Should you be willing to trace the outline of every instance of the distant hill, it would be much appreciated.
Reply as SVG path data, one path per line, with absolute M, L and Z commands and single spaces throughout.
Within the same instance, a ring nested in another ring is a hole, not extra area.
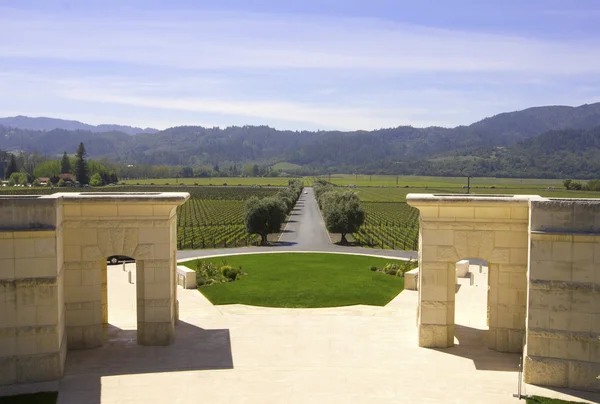
M 95 132 L 100 128 L 106 129 L 115 127 L 101 125 L 95 129 L 57 129 L 43 131 L 10 127 L 0 121 L 0 143 L 0 150 L 19 150 L 22 144 L 24 149 L 54 155 L 74 151 L 79 142 L 83 141 L 91 157 L 102 157 L 129 164 L 212 166 L 218 163 L 221 167 L 248 162 L 271 165 L 284 162 L 294 168 L 293 172 L 308 174 L 334 172 L 376 173 L 387 174 L 541 176 L 566 175 L 583 178 L 597 174 L 595 163 L 578 164 L 582 161 L 597 157 L 585 140 L 594 137 L 600 124 L 600 103 L 576 107 L 556 106 L 538 107 L 496 115 L 466 126 L 451 128 L 434 127 L 418 128 L 407 126 L 369 131 L 292 131 L 278 130 L 265 126 L 250 126 L 219 128 L 206 128 L 198 126 L 180 126 L 152 133 L 141 133 L 134 136 L 124 136 L 118 127 L 111 131 Z M 555 144 L 559 146 L 562 141 L 577 149 L 568 151 L 546 149 L 544 145 Z M 577 136 L 578 142 L 569 141 L 568 135 Z M 560 167 L 550 161 L 560 162 Z
M 0 125 L 19 129 L 43 131 L 49 131 L 54 129 L 77 130 L 85 130 L 93 132 L 104 132 L 119 131 L 131 135 L 135 135 L 141 133 L 154 133 L 159 131 L 157 129 L 149 128 L 141 129 L 143 128 L 122 125 L 104 124 L 95 126 L 72 120 L 67 120 L 43 117 L 14 116 L 14 117 L 0 118 Z

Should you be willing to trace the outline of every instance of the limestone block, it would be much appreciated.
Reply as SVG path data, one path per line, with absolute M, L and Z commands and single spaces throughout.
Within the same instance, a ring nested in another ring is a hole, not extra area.
M 99 295 L 100 290 L 99 285 L 97 292 L 92 284 L 87 286 L 65 286 L 65 302 L 85 302 L 101 300 Z M 94 293 L 98 293 L 97 295 Z
M 137 329 L 137 341 L 139 345 L 158 346 L 163 346 L 172 344 L 174 341 L 174 317 L 171 321 L 165 322 L 142 322 L 138 320 Z
M 15 278 L 26 278 L 49 277 L 56 276 L 58 271 L 56 258 L 51 257 L 49 258 L 15 258 Z
M 532 260 L 530 264 L 530 280 L 546 280 L 567 281 L 571 281 L 572 277 L 572 263 L 568 262 L 544 261 L 536 261 Z
M 101 323 L 96 325 L 80 326 L 67 326 L 68 349 L 87 349 L 102 346 L 103 337 L 102 336 L 102 327 Z
M 511 250 L 512 249 L 506 248 L 494 248 L 491 252 L 488 260 L 490 263 L 499 264 L 510 264 L 511 262 L 510 258 Z
M 36 325 L 57 325 L 59 318 L 59 309 L 58 305 L 49 305 L 45 306 L 38 306 L 35 308 L 36 312 Z
M 79 246 L 65 246 L 63 247 L 64 255 L 64 261 L 67 262 L 77 262 L 81 261 L 82 254 L 81 247 Z
M 523 339 L 525 334 L 523 330 L 495 327 L 490 326 L 488 333 L 488 347 L 499 352 L 514 353 L 519 353 L 523 351 Z
M 171 295 L 172 293 L 170 285 L 163 282 L 161 283 L 144 284 L 144 293 L 145 299 L 167 299 L 172 297 Z
M 6 326 L 6 325 L 2 328 L 0 328 L 0 364 L 2 357 L 11 356 L 15 353 L 17 348 L 16 341 L 16 329 L 12 326 Z M 0 378 L 1 381 L 1 375 Z
M 579 313 L 567 311 L 558 312 L 552 311 L 550 313 L 549 324 L 548 328 L 552 330 L 578 332 L 591 332 L 592 320 L 593 314 L 585 313 Z
M 515 206 L 511 207 L 511 219 L 528 220 L 529 220 L 529 208 L 528 206 L 520 207 L 513 207 Z
M 81 248 L 82 254 L 82 261 L 97 262 L 104 260 L 106 260 L 107 256 L 103 254 L 98 246 L 84 246 Z
M 449 324 L 449 310 L 445 302 L 436 302 L 438 307 L 431 307 L 431 303 L 435 302 L 424 302 L 421 306 L 421 324 L 445 325 Z
M 175 214 L 176 208 L 171 205 L 153 205 L 153 216 L 164 217 L 171 217 Z
M 10 259 L 14 258 L 14 240 L 11 238 L 7 239 L 0 239 L 0 257 L 4 259 Z
M 454 325 L 439 325 L 419 324 L 418 330 L 419 347 L 437 348 L 445 348 L 454 346 Z
M 536 235 L 532 235 L 531 248 L 531 259 L 538 261 L 544 261 L 548 262 L 552 261 L 552 241 L 544 239 L 536 239 L 532 238 Z
M 573 249 L 573 244 L 569 242 L 565 242 L 555 241 L 552 246 L 552 261 L 559 262 L 571 262 L 573 259 L 572 251 Z
M 63 204 L 63 217 L 68 218 L 77 217 L 81 216 L 82 211 L 81 210 L 81 205 L 79 204 Z
M 594 264 L 593 259 L 586 262 L 574 262 L 571 266 L 571 279 L 564 279 L 580 283 L 595 283 L 596 271 L 600 274 L 600 271 L 596 270 L 598 264 Z M 600 284 L 600 282 L 596 282 L 596 284 Z
M 510 264 L 515 265 L 527 265 L 528 259 L 528 249 L 526 248 L 511 248 L 510 251 Z
M 567 387 L 574 389 L 586 390 L 600 392 L 600 380 L 597 375 L 600 375 L 600 363 L 569 361 L 568 364 L 568 380 Z
M 475 209 L 475 218 L 484 219 L 511 219 L 511 208 L 507 206 L 500 206 L 486 207 L 476 206 Z
M 423 273 L 421 273 L 420 290 L 421 302 L 428 301 L 448 301 L 448 287 L 446 286 L 428 285 L 423 282 Z M 455 284 L 452 284 L 453 289 Z M 455 294 L 453 290 L 452 295 Z
M 170 231 L 167 231 L 163 228 L 159 228 L 151 227 L 149 228 L 142 228 L 139 230 L 138 243 L 141 244 L 150 244 L 165 243 L 169 243 L 171 239 Z
M 445 246 L 454 246 L 454 230 L 427 230 L 427 229 L 423 231 L 423 239 L 426 245 Z
M 11 385 L 17 383 L 17 361 L 16 357 L 12 356 L 8 357 L 2 357 L 0 354 L 0 386 Z
M 573 254 L 572 261 L 575 262 L 592 263 L 594 259 L 594 244 L 590 243 L 573 243 L 572 250 Z
M 458 254 L 461 258 L 468 257 L 487 258 L 490 254 L 494 247 L 494 231 L 455 231 L 454 245 Z
M 14 250 L 14 258 L 36 258 L 35 247 L 35 239 L 22 238 L 13 240 Z
M 11 259 L 6 259 L 0 258 L 0 280 L 11 280 L 15 279 L 15 264 L 14 259 L 10 258 Z
M 453 206 L 439 205 L 439 218 L 459 218 L 463 219 L 468 218 L 472 218 L 471 219 L 475 217 L 475 208 L 471 206 Z
M 529 355 L 525 357 L 524 370 L 523 376 L 526 383 L 543 386 L 564 387 L 568 387 L 568 361 L 530 356 Z
M 173 250 L 171 243 L 162 243 L 158 244 L 154 244 L 154 258 L 157 259 L 168 259 L 172 256 Z
M 85 217 L 114 217 L 118 216 L 117 204 L 91 203 L 89 204 L 81 204 L 81 215 Z
M 154 216 L 154 211 L 152 205 L 148 205 L 138 203 L 134 204 L 121 204 L 117 205 L 118 215 L 121 216 L 131 216 L 135 217 L 148 216 Z
M 466 277 L 468 272 L 469 272 L 469 267 L 470 263 L 469 260 L 461 260 L 456 263 L 456 276 L 461 278 Z
M 523 231 L 498 231 L 494 233 L 495 240 L 494 244 L 496 247 L 509 248 L 513 247 L 522 248 L 527 248 L 528 244 L 528 233 Z
M 459 260 L 459 254 L 455 247 L 443 246 L 434 247 L 436 248 L 437 256 L 431 260 L 451 262 L 455 262 Z M 429 256 L 423 254 L 423 260 L 429 260 Z M 431 246 L 427 249 L 432 248 Z
M 418 290 L 418 286 L 419 268 L 415 268 L 415 269 L 409 271 L 405 273 L 404 278 L 404 288 L 408 290 Z M 178 272 L 180 267 L 178 265 Z
M 141 320 L 145 322 L 152 322 L 157 323 L 170 321 L 172 317 L 172 309 L 170 306 L 166 307 L 152 307 L 147 305 L 145 309 L 144 316 Z
M 139 245 L 138 245 L 134 252 L 134 258 L 142 260 L 149 260 L 154 259 L 154 245 L 152 244 L 141 244 Z
M 62 362 L 59 352 L 41 355 L 17 357 L 17 368 L 18 382 L 23 383 L 40 382 L 60 379 L 62 376 Z

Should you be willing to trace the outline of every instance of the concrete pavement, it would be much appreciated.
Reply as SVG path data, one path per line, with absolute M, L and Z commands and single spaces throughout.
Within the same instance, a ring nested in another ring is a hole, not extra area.
M 449 349 L 418 348 L 415 321 L 417 292 L 404 291 L 385 307 L 361 306 L 318 309 L 275 309 L 239 305 L 213 306 L 198 291 L 178 289 L 180 315 L 175 345 L 164 347 L 143 347 L 135 344 L 135 285 L 128 284 L 126 274 L 117 267 L 111 267 L 108 281 L 110 325 L 107 329 L 105 346 L 96 349 L 69 352 L 65 376 L 59 386 L 59 404 L 67 404 L 230 403 L 458 403 L 470 404 L 483 402 L 493 404 L 520 403 L 512 395 L 516 390 L 519 355 L 498 353 L 487 349 L 483 343 L 481 326 L 485 321 L 485 311 L 470 302 L 481 297 L 486 287 L 470 287 L 466 278 L 457 295 L 457 308 L 462 314 L 456 318 L 466 324 L 457 327 L 457 346 Z M 562 393 L 527 385 L 527 393 L 567 399 L 598 401 L 600 396 L 581 392 Z

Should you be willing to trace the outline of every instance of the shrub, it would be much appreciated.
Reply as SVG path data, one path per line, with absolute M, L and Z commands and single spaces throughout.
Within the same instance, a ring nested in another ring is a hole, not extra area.
M 235 268 L 228 265 L 224 265 L 220 266 L 211 262 L 198 262 L 196 266 L 197 280 L 197 287 L 228 282 L 237 280 L 239 276 L 244 274 L 241 267 Z
M 386 274 L 395 276 L 399 270 L 400 268 L 398 264 L 394 263 L 389 263 L 384 266 L 383 270 Z
M 241 268 L 235 268 L 231 266 L 227 265 L 225 265 L 221 267 L 221 271 L 224 277 L 228 279 L 230 281 L 235 281 L 238 277 L 238 276 L 243 274 Z
M 371 266 L 369 267 L 370 271 L 376 271 L 379 269 L 375 266 Z

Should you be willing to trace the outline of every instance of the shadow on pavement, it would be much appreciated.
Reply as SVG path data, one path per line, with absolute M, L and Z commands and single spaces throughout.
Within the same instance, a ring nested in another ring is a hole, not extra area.
M 137 330 L 123 330 L 109 324 L 106 330 L 106 340 L 102 347 L 87 350 L 69 351 L 65 367 L 65 375 L 60 383 L 58 403 L 80 403 L 97 404 L 101 403 L 102 385 L 102 378 L 121 375 L 160 373 L 196 370 L 233 369 L 230 333 L 228 329 L 217 329 L 209 330 L 200 328 L 180 320 L 177 325 L 174 344 L 167 346 L 141 346 L 136 343 Z M 125 384 L 127 379 L 121 379 Z
M 521 354 L 515 353 L 503 353 L 488 349 L 487 343 L 487 330 L 478 329 L 456 324 L 455 327 L 455 336 L 459 343 L 453 347 L 434 350 L 447 354 L 454 355 L 472 360 L 476 369 L 480 370 L 497 371 L 510 371 L 517 372 L 519 368 L 520 358 Z

